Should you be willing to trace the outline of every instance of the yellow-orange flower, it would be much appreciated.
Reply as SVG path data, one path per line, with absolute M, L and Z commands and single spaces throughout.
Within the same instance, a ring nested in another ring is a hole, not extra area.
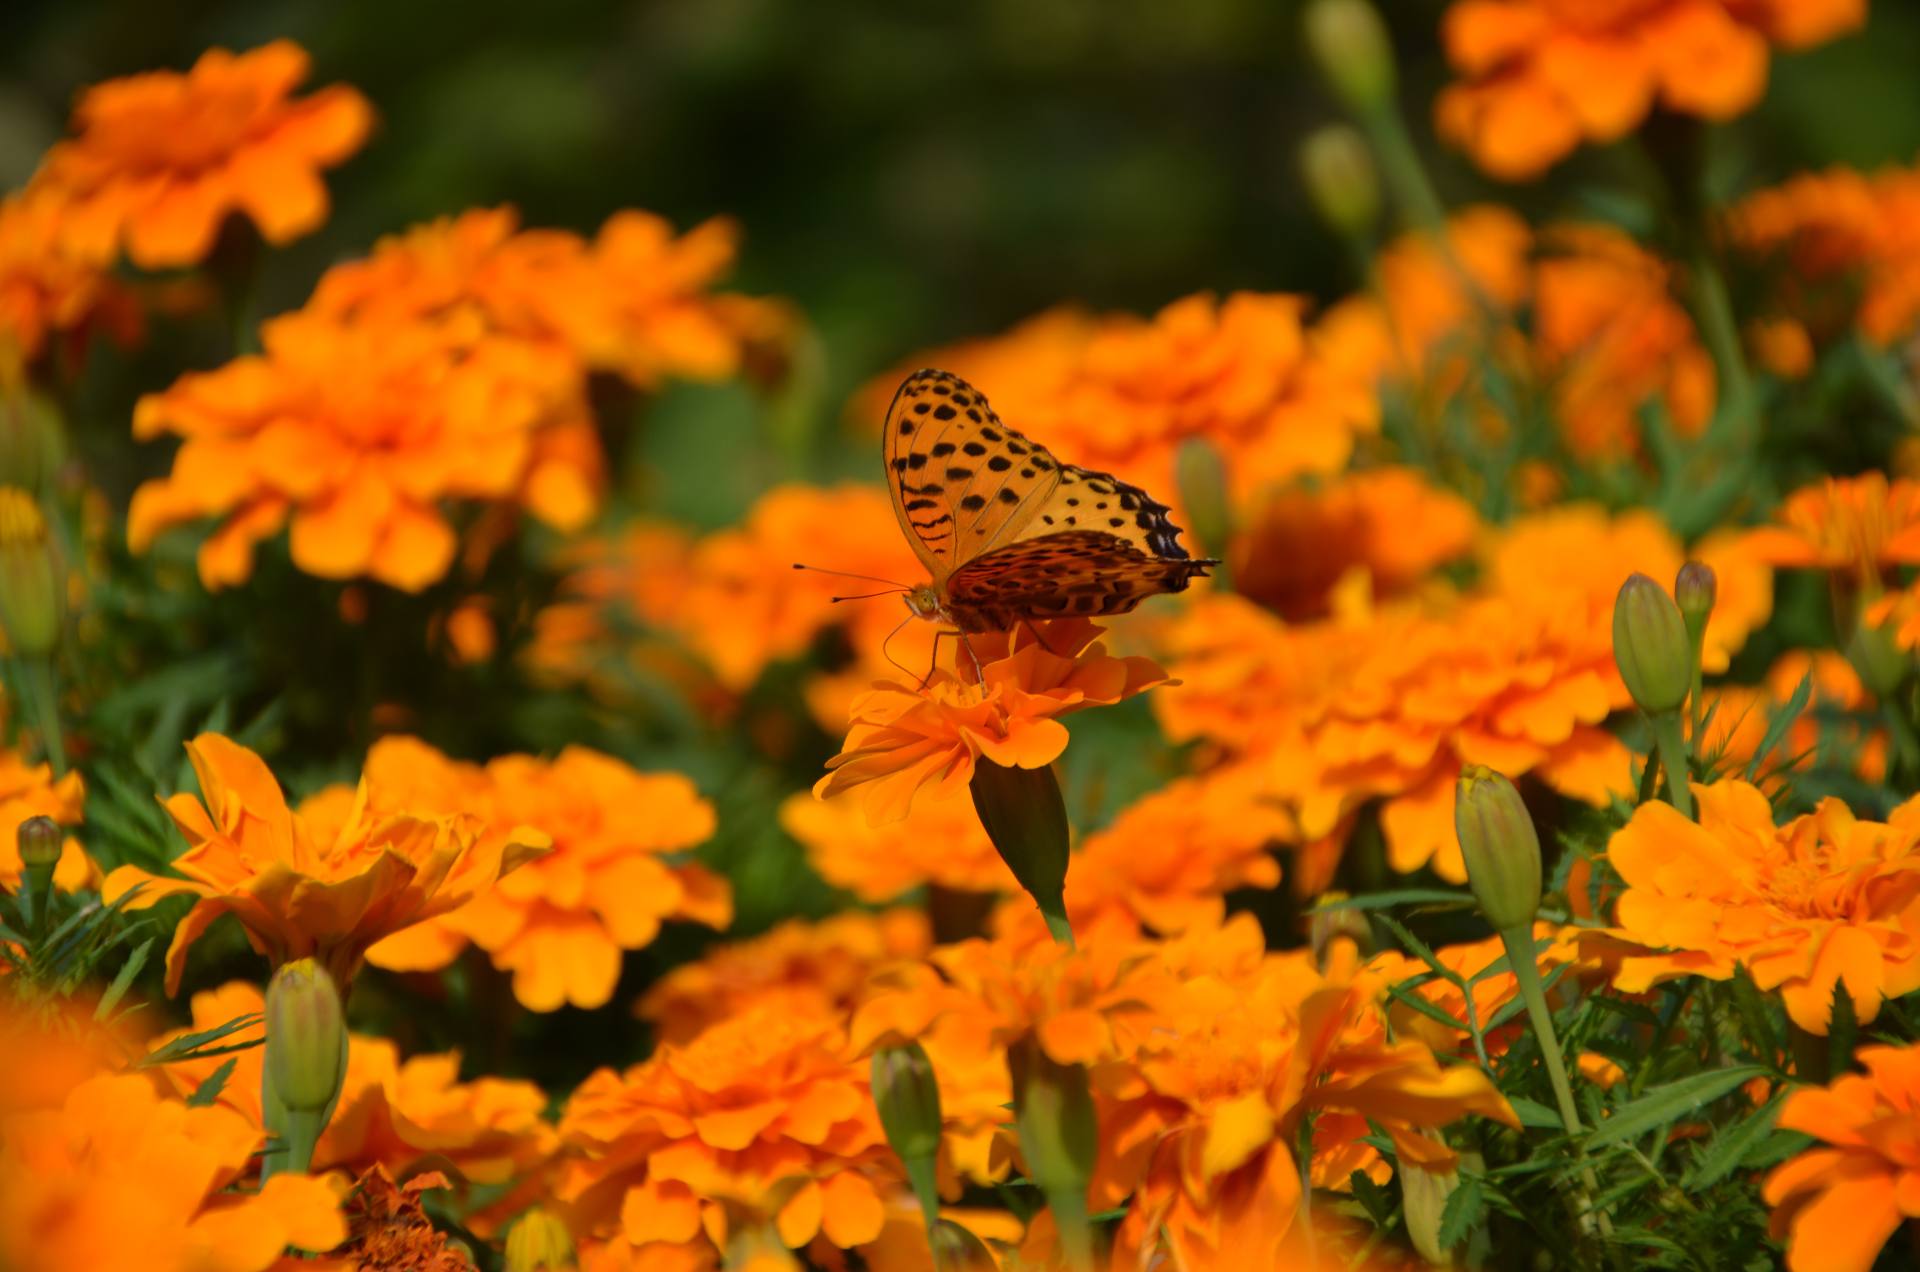
M 506 755 L 481 766 L 453 761 L 414 738 L 385 738 L 369 752 L 362 787 L 372 809 L 466 816 L 478 827 L 479 841 L 496 851 L 519 835 L 532 834 L 552 850 L 442 917 L 384 941 L 369 953 L 375 965 L 402 970 L 435 970 L 448 964 L 469 941 L 487 951 L 495 966 L 513 973 L 514 996 L 531 1010 L 552 1011 L 565 1004 L 597 1008 L 613 997 L 623 951 L 651 945 L 663 921 L 680 918 L 722 928 L 732 919 L 731 892 L 725 880 L 696 864 L 673 859 L 712 836 L 715 813 L 686 777 L 671 773 L 645 773 L 589 748 L 571 746 L 551 761 L 525 755 Z M 345 791 L 316 796 L 315 815 L 341 807 Z
M 1686 974 L 1725 980 L 1743 965 L 1762 990 L 1778 990 L 1794 1023 L 1811 1032 L 1825 1034 L 1837 985 L 1844 985 L 1860 1022 L 1876 1019 L 1883 1001 L 1920 988 L 1920 919 L 1913 904 L 1920 890 L 1920 805 L 1909 801 L 1882 823 L 1859 820 L 1837 799 L 1824 799 L 1815 811 L 1776 828 L 1765 794 L 1740 781 L 1695 786 L 1700 821 L 1689 821 L 1664 802 L 1643 804 L 1609 843 L 1608 860 L 1627 886 L 1616 905 L 1616 934 L 1646 951 L 1622 959 L 1614 985 L 1631 993 Z
M 333 1192 L 317 1178 L 278 1174 L 256 1193 L 227 1191 L 249 1171 L 266 1138 L 260 1129 L 228 1108 L 194 1108 L 160 1095 L 142 1075 L 108 1075 L 94 1077 L 76 1086 L 59 1109 L 16 1114 L 0 1126 L 0 1262 L 13 1272 L 48 1272 L 128 1266 L 129 1262 L 161 1272 L 216 1268 L 253 1272 L 275 1265 L 287 1245 L 325 1251 L 347 1236 Z
M 1839 168 L 1796 176 L 1782 185 L 1748 196 L 1728 217 L 1728 231 L 1736 243 L 1754 255 L 1776 258 L 1782 267 L 1778 303 L 1785 316 L 1776 321 L 1811 324 L 1823 339 L 1852 323 L 1875 344 L 1889 346 L 1911 332 L 1920 316 L 1920 167 L 1893 167 L 1871 174 Z
M 925 915 L 918 910 L 896 909 L 876 914 L 849 912 L 816 922 L 794 919 L 778 925 L 763 936 L 718 947 L 699 960 L 676 968 L 657 981 L 635 1007 L 638 1015 L 655 1023 L 657 1035 L 664 1043 L 683 1044 L 713 1026 L 766 1002 L 793 1016 L 845 1017 L 866 991 L 868 980 L 877 970 L 899 960 L 924 958 L 931 945 L 931 931 Z
M 329 579 L 369 577 L 415 592 L 443 577 L 454 558 L 456 542 L 446 502 L 516 503 L 536 471 L 537 435 L 546 427 L 569 427 L 579 418 L 567 361 L 521 341 L 488 338 L 469 322 L 344 325 L 297 312 L 265 324 L 261 355 L 243 357 L 216 371 L 185 375 L 169 390 L 143 398 L 135 411 L 135 435 L 147 439 L 169 431 L 184 437 L 170 475 L 141 486 L 128 512 L 129 545 L 143 552 L 158 533 L 177 525 L 218 517 L 221 523 L 199 550 L 200 576 L 209 589 L 241 583 L 251 575 L 254 546 L 290 524 L 290 549 L 299 569 Z
M 780 825 L 805 847 L 809 864 L 828 882 L 870 903 L 886 903 L 917 887 L 932 885 L 962 892 L 997 893 L 1016 891 L 1019 885 L 985 833 L 971 800 L 963 793 L 917 800 L 909 813 L 900 820 L 871 822 L 855 795 L 822 800 L 802 792 L 788 798 L 780 807 Z
M 820 1238 L 843 1249 L 875 1240 L 883 1229 L 886 1197 L 901 1189 L 897 1162 L 887 1147 L 868 1088 L 867 1066 L 850 1058 L 843 1025 L 818 1016 L 796 1015 L 768 1003 L 714 1025 L 685 1045 L 669 1045 L 623 1075 L 604 1069 L 588 1078 L 569 1099 L 559 1127 L 568 1154 L 553 1188 L 577 1237 L 616 1243 L 640 1267 L 710 1266 L 739 1242 L 764 1242 L 795 1249 Z
M 403 1060 L 392 1040 L 355 1033 L 349 1036 L 346 1072 L 335 1112 L 316 1147 L 310 1168 L 316 1173 L 343 1171 L 353 1178 L 379 1166 L 403 1175 L 427 1159 L 457 1168 L 463 1178 L 477 1184 L 500 1184 L 529 1172 L 547 1159 L 555 1145 L 555 1130 L 543 1119 L 547 1096 L 532 1082 L 483 1076 L 469 1083 L 458 1081 L 459 1053 L 420 1055 Z M 240 1115 L 253 1127 L 263 1127 L 261 1098 L 264 1050 L 257 1047 L 232 1054 L 175 1062 L 155 1071 L 164 1088 L 185 1099 L 229 1060 L 234 1064 L 215 1103 Z M 265 1010 L 260 988 L 244 981 L 193 995 L 191 1030 L 207 1030 Z M 258 1029 L 241 1031 L 223 1040 L 231 1045 L 261 1039 Z M 155 1048 L 188 1030 L 156 1039 Z
M 1765 1182 L 1762 1196 L 1773 1209 L 1772 1234 L 1788 1244 L 1787 1267 L 1793 1272 L 1867 1272 L 1902 1221 L 1920 1215 L 1920 1046 L 1863 1046 L 1854 1058 L 1867 1072 L 1845 1074 L 1826 1087 L 1800 1087 L 1781 1106 L 1778 1124 L 1782 1130 L 1799 1131 L 1825 1141 L 1774 1169 Z
M 1068 461 L 1120 474 L 1166 500 L 1178 494 L 1173 461 L 1181 445 L 1192 440 L 1206 441 L 1220 452 L 1236 492 L 1245 494 L 1304 475 L 1332 475 L 1345 467 L 1357 441 L 1377 428 L 1377 406 L 1367 384 L 1320 354 L 1317 337 L 1304 321 L 1304 301 L 1291 296 L 1236 292 L 1222 301 L 1204 293 L 1170 303 L 1149 320 L 1126 314 L 1089 316 L 1070 310 L 1052 310 L 997 337 L 917 354 L 911 366 L 940 365 L 977 385 L 1002 416 Z M 904 370 L 878 378 L 863 397 L 860 415 L 877 423 Z
M 1739 116 L 1759 102 L 1766 85 L 1770 44 L 1799 50 L 1853 30 L 1866 20 L 1865 0 L 1471 0 L 1456 0 L 1444 17 L 1442 32 L 1448 58 L 1462 80 L 1443 91 L 1436 104 L 1437 128 L 1444 138 L 1466 149 L 1486 172 L 1511 181 L 1533 178 L 1584 142 L 1611 143 L 1637 127 L 1654 107 L 1717 121 Z
M 1714 367 L 1684 307 L 1674 299 L 1671 269 L 1615 228 L 1589 224 L 1560 225 L 1535 233 L 1509 209 L 1483 205 L 1464 209 L 1449 220 L 1443 248 L 1425 235 L 1409 235 L 1388 246 L 1378 259 L 1379 294 L 1355 296 L 1333 307 L 1321 322 L 1325 350 L 1358 375 L 1409 389 L 1423 427 L 1442 437 L 1439 417 L 1465 400 L 1480 428 L 1497 437 L 1518 427 L 1483 387 L 1491 369 L 1534 388 L 1550 405 L 1565 447 L 1581 460 L 1620 458 L 1640 452 L 1640 412 L 1657 400 L 1681 435 L 1697 435 L 1712 415 L 1716 396 Z
M 82 95 L 74 113 L 75 136 L 50 150 L 29 189 L 57 203 L 63 236 L 75 250 L 104 263 L 123 249 L 142 268 L 161 269 L 199 264 L 210 252 L 223 222 L 229 215 L 246 215 L 270 243 L 284 243 L 314 230 L 328 215 L 328 195 L 318 173 L 345 160 L 360 148 L 372 123 L 372 109 L 354 89 L 337 85 L 296 100 L 291 94 L 309 72 L 307 53 L 282 39 L 238 56 L 220 48 L 207 51 L 187 73 L 152 72 L 99 84 Z
M 376 1165 L 355 1180 L 343 1203 L 348 1225 L 348 1237 L 329 1263 L 320 1265 L 316 1272 L 352 1271 L 357 1272 L 468 1272 L 474 1265 L 467 1251 L 449 1243 L 449 1236 L 438 1228 L 426 1212 L 420 1197 L 424 1191 L 447 1188 L 450 1182 L 440 1171 L 427 1171 L 408 1177 L 404 1185 L 396 1185 L 386 1167 Z
M 49 764 L 30 764 L 16 751 L 0 748 L 0 890 L 15 891 L 20 886 L 22 863 L 17 846 L 20 824 L 35 816 L 46 816 L 63 826 L 76 827 L 83 821 L 85 794 L 83 779 L 78 772 L 70 772 L 56 780 Z M 99 870 L 75 838 L 64 839 L 61 856 L 55 868 L 54 883 L 65 892 L 99 884 Z
M 1449 1026 L 1388 996 L 1387 986 L 1401 984 L 1463 1025 L 1478 1025 L 1489 1054 L 1500 1055 L 1525 1026 L 1517 1019 L 1496 1030 L 1487 1027 L 1496 1015 L 1519 995 L 1518 979 L 1509 969 L 1474 979 L 1507 956 L 1503 940 L 1496 936 L 1479 941 L 1438 947 L 1432 951 L 1442 966 L 1472 982 L 1466 994 L 1450 981 L 1432 975 L 1428 963 L 1393 950 L 1380 951 L 1358 969 L 1353 979 L 1374 989 L 1396 1036 L 1420 1039 L 1437 1054 L 1469 1058 L 1474 1052 L 1470 1029 Z M 1593 969 L 1591 953 L 1583 957 L 1582 936 L 1587 930 L 1538 920 L 1533 926 L 1534 943 L 1551 942 L 1537 952 L 1537 965 L 1543 975 L 1564 964 L 1585 964 L 1582 970 Z M 1426 976 L 1424 983 L 1408 984 Z
M 1746 544 L 1754 556 L 1776 566 L 1850 572 L 1867 591 L 1876 591 L 1882 576 L 1898 566 L 1920 564 L 1920 482 L 1889 478 L 1877 471 L 1850 478 L 1829 478 L 1793 492 L 1778 511 L 1777 524 L 1749 531 Z
M 174 794 L 165 807 L 190 846 L 171 866 L 181 878 L 158 876 L 131 865 L 119 867 L 105 879 L 101 894 L 110 904 L 138 888 L 125 907 L 137 911 L 177 893 L 200 898 L 176 928 L 167 956 L 167 992 L 178 992 L 188 950 L 214 920 L 230 912 L 242 923 L 251 945 L 277 965 L 291 958 L 316 957 L 326 964 L 340 985 L 348 985 L 370 945 L 396 932 L 460 907 L 548 845 L 544 836 L 521 828 L 506 836 L 483 836 L 481 823 L 460 813 L 414 815 L 373 810 L 362 794 L 323 827 L 291 811 L 277 781 L 259 756 L 219 734 L 202 734 L 186 745 L 202 795 Z
M 131 343 L 139 332 L 141 315 L 134 298 L 100 264 L 75 254 L 60 236 L 60 211 L 52 200 L 16 194 L 0 201 L 0 368 L 38 360 L 56 335 L 82 343 L 90 330 L 100 327 L 122 344 Z
M 1831 650 L 1791 651 L 1775 661 L 1761 686 L 1722 685 L 1704 693 L 1711 715 L 1700 750 L 1702 755 L 1719 763 L 1721 772 L 1738 776 L 1756 756 L 1776 713 L 1783 709 L 1805 679 L 1810 684 L 1807 708 L 1790 726 L 1756 776 L 1764 789 L 1777 788 L 1786 772 L 1836 765 L 1876 783 L 1885 776 L 1888 740 L 1883 729 L 1861 719 L 1875 704 L 1855 669 L 1844 656 Z

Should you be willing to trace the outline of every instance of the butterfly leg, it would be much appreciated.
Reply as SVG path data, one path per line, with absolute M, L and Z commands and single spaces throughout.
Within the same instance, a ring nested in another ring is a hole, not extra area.
M 935 633 L 930 660 L 926 673 L 919 681 L 918 688 L 923 691 L 930 682 L 938 666 L 940 642 L 944 637 L 957 635 L 957 632 L 944 629 L 937 629 Z
M 1047 652 L 1057 657 L 1067 658 L 1074 656 L 1067 652 L 1053 649 L 1039 630 L 1030 620 L 1023 618 L 1020 621 L 1037 643 Z
M 961 645 L 965 650 L 975 670 L 975 684 L 982 684 L 984 680 L 984 669 L 976 653 L 968 640 L 964 630 L 957 630 L 953 633 L 958 637 Z

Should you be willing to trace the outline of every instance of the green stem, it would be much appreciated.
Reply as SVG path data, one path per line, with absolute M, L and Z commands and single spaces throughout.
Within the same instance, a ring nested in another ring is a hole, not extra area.
M 1062 898 L 1050 904 L 1043 904 L 1040 908 L 1050 933 L 1057 943 L 1071 949 L 1075 948 L 1075 940 L 1071 925 L 1065 912 L 1064 899 Z
M 1527 925 L 1518 925 L 1499 933 L 1540 1048 L 1564 1128 L 1571 1137 L 1584 1134 L 1538 969 L 1531 931 Z M 1584 1150 L 1576 1149 L 1581 1159 L 1578 1204 L 1582 1227 L 1596 1222 L 1601 1234 L 1610 1236 L 1612 1229 L 1608 1214 L 1594 1211 L 1592 1198 L 1598 1189 L 1598 1180 L 1590 1164 L 1584 1162 Z
M 56 676 L 50 657 L 41 656 L 24 659 L 24 677 L 44 755 L 56 779 L 64 776 L 67 770 L 64 742 L 59 715 Z
M 932 1156 L 917 1156 L 902 1159 L 911 1187 L 920 1205 L 924 1223 L 930 1235 L 939 1218 L 936 1159 Z
M 1670 798 L 1675 808 L 1685 817 L 1692 821 L 1694 815 L 1691 794 L 1688 755 L 1682 731 L 1680 714 L 1676 711 L 1667 711 L 1651 717 L 1658 752 L 1666 775 Z
M 1444 206 L 1433 188 L 1397 110 L 1389 104 L 1378 109 L 1360 112 L 1359 121 L 1380 159 L 1382 170 L 1406 221 L 1412 226 L 1437 234 L 1445 228 Z

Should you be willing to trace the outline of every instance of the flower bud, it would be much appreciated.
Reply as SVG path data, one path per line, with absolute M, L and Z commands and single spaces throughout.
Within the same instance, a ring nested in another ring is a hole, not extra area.
M 1447 1199 L 1460 1186 L 1457 1169 L 1441 1173 L 1427 1170 L 1415 1163 L 1402 1159 L 1396 1172 L 1401 1186 L 1404 1216 L 1409 1236 L 1417 1252 L 1432 1265 L 1448 1266 L 1452 1262 L 1447 1249 L 1438 1240 Z
M 62 854 L 65 836 L 60 826 L 50 818 L 43 815 L 37 815 L 22 821 L 17 832 L 17 845 L 22 864 L 27 867 L 50 867 L 57 864 Z
M 1647 575 L 1635 572 L 1625 581 L 1617 597 L 1613 617 L 1613 642 L 1616 665 L 1634 701 L 1652 716 L 1679 710 L 1686 698 L 1690 687 L 1692 656 L 1685 620 L 1673 598 Z
M 543 1207 L 535 1206 L 524 1213 L 510 1229 L 505 1246 L 505 1272 L 566 1272 L 576 1266 L 575 1250 L 569 1230 L 559 1218 Z
M 1482 766 L 1470 765 L 1463 770 L 1456 789 L 1455 823 L 1471 890 L 1484 915 L 1497 932 L 1530 929 L 1541 898 L 1541 853 L 1536 828 L 1516 788 L 1508 778 Z
M 58 638 L 62 617 L 62 598 L 44 517 L 36 500 L 22 489 L 0 486 L 0 623 L 16 655 L 41 658 L 51 652 Z
M 1314 0 L 1304 15 L 1307 43 L 1334 91 L 1348 107 L 1364 113 L 1390 106 L 1395 82 L 1395 69 L 1389 36 L 1376 10 L 1365 0 Z
M 969 1230 L 952 1220 L 939 1219 L 928 1231 L 936 1272 L 998 1272 L 998 1265 L 985 1243 Z
M 30 491 L 42 489 L 62 462 L 64 449 L 63 427 L 59 408 L 44 394 L 23 383 L 0 386 L 0 482 Z
M 1302 145 L 1299 159 L 1305 186 L 1318 212 L 1330 227 L 1350 237 L 1364 238 L 1373 232 L 1380 214 L 1381 203 L 1378 179 L 1368 145 L 1359 131 L 1348 125 L 1333 125 L 1316 130 Z
M 983 828 L 1018 882 L 1032 896 L 1057 938 L 1070 942 L 1064 902 L 1064 882 L 1069 863 L 1070 843 L 1064 800 L 1051 767 L 1026 768 L 1003 766 L 982 756 L 977 758 L 969 789 Z
M 940 1097 L 932 1063 L 918 1041 L 879 1049 L 872 1057 L 871 1087 L 880 1120 L 890 1145 L 902 1159 L 937 1155 L 941 1143 L 942 1119 Z
M 1884 699 L 1898 690 L 1913 670 L 1913 657 L 1898 647 L 1892 623 L 1872 624 L 1863 615 L 1858 618 L 1843 652 L 1860 677 L 1863 684 L 1875 697 Z
M 1690 638 L 1697 646 L 1702 639 L 1717 597 L 1717 578 L 1712 568 L 1701 561 L 1688 560 L 1681 568 L 1676 577 L 1673 594 Z
M 1016 1127 L 1030 1177 L 1049 1195 L 1059 1189 L 1084 1191 L 1092 1172 L 1098 1145 L 1098 1125 L 1084 1065 L 1059 1063 L 1050 1058 L 1034 1039 L 1027 1037 L 1008 1050 L 1008 1061 L 1013 1090 Z
M 342 1005 L 330 974 L 313 959 L 299 959 L 283 965 L 268 984 L 265 1007 L 265 1068 L 280 1105 L 289 1112 L 309 1112 L 326 1109 L 338 1095 L 344 1078 L 345 1035 Z
M 1194 538 L 1207 555 L 1224 556 L 1231 540 L 1233 521 L 1226 469 L 1219 450 L 1204 438 L 1193 438 L 1183 443 L 1176 453 L 1176 485 Z
M 1366 956 L 1371 939 L 1371 929 L 1364 915 L 1357 908 L 1330 908 L 1319 905 L 1309 912 L 1308 925 L 1309 943 L 1316 965 L 1324 975 L 1337 978 L 1337 969 L 1360 962 Z M 1323 903 L 1348 899 L 1344 892 L 1327 892 L 1322 895 Z

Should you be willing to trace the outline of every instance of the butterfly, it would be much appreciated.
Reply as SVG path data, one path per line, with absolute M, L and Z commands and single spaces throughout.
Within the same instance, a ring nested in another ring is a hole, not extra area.
M 1022 621 L 1127 613 L 1148 595 L 1181 591 L 1218 561 L 1190 558 L 1164 504 L 1110 474 L 1062 463 L 1045 447 L 1004 424 L 978 390 L 949 372 L 927 369 L 910 375 L 896 392 L 886 419 L 882 451 L 895 511 L 914 551 L 931 575 L 930 582 L 906 590 L 906 604 L 915 617 L 950 624 L 963 633 L 1011 630 Z

